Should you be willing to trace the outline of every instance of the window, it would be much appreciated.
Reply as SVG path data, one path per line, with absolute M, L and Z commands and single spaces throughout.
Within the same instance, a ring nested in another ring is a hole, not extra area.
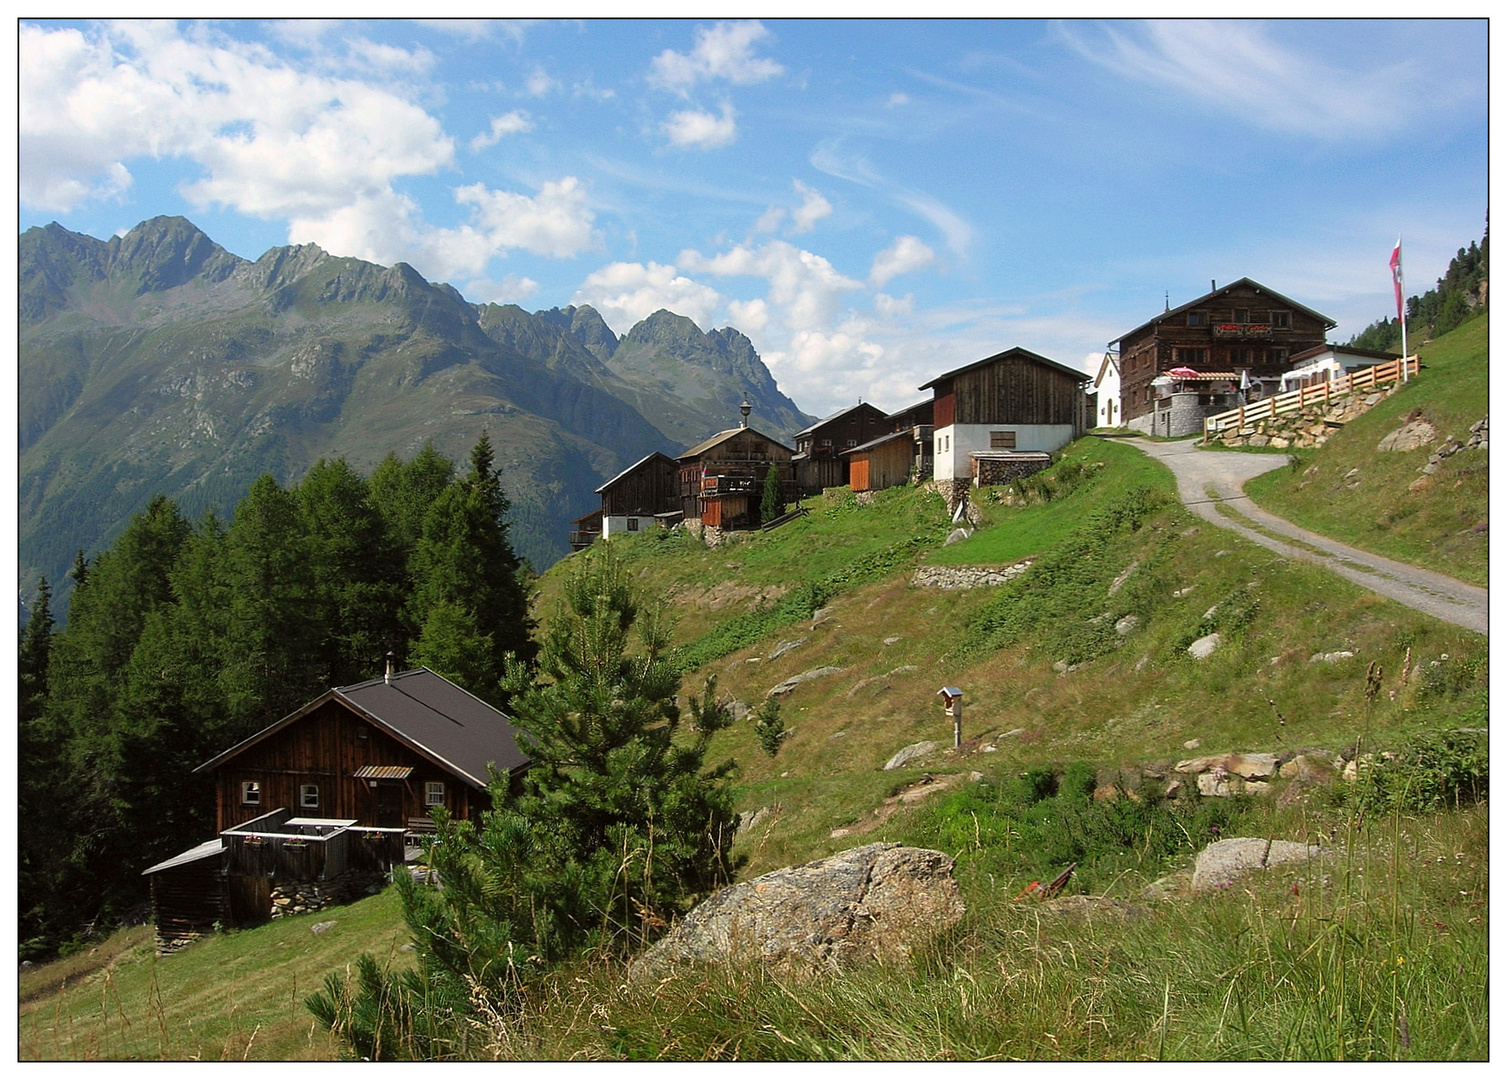
M 847 439 L 846 442 L 846 447 L 851 448 L 855 447 L 859 444 L 857 439 Z
M 950 435 L 944 437 L 944 451 L 950 451 Z
M 1249 309 L 1237 309 L 1233 310 L 1232 322 L 1236 324 L 1248 324 L 1250 321 L 1250 316 Z
M 1229 350 L 1229 360 L 1232 365 L 1249 365 L 1251 362 L 1251 350 L 1248 348 L 1233 348 Z
M 425 782 L 425 805 L 430 807 L 437 806 L 443 806 L 445 802 L 445 786 L 443 782 Z
M 635 517 L 631 517 L 627 519 L 627 532 L 635 532 L 639 531 L 639 519 Z
M 1208 349 L 1201 347 L 1178 347 L 1173 349 L 1175 366 L 1185 365 L 1189 366 L 1203 364 L 1207 362 Z
M 304 809 L 317 809 L 319 805 L 319 790 L 317 785 L 311 784 L 300 785 L 300 807 Z
M 820 443 L 821 447 L 826 448 L 830 448 L 833 444 L 831 439 L 822 439 Z
M 990 449 L 1008 449 L 1012 450 L 1016 448 L 1016 431 L 990 431 Z
M 241 781 L 241 801 L 243 805 L 260 805 L 260 786 L 258 781 Z
M 1285 364 L 1287 360 L 1288 350 L 1284 348 L 1276 348 L 1267 351 L 1272 364 Z
M 1275 329 L 1291 329 L 1291 313 L 1283 311 L 1272 311 L 1270 314 L 1270 325 Z
M 1201 312 L 1189 312 L 1187 315 L 1187 326 L 1192 327 L 1199 327 L 1207 325 L 1206 314 Z

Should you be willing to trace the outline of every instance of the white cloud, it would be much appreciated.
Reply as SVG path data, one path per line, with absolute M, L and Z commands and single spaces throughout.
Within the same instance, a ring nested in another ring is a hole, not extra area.
M 478 135 L 471 140 L 470 147 L 472 151 L 479 151 L 494 144 L 507 135 L 526 133 L 534 130 L 535 125 L 529 118 L 527 113 L 521 110 L 515 110 L 491 119 L 490 132 Z
M 588 276 L 573 298 L 572 304 L 591 304 L 616 333 L 623 334 L 652 313 L 662 308 L 689 318 L 703 328 L 711 326 L 713 316 L 722 304 L 722 297 L 713 289 L 678 274 L 675 267 L 651 262 L 647 264 L 618 262 L 604 267 Z
M 590 247 L 593 241 L 591 230 L 594 215 L 587 205 L 585 189 L 577 178 L 568 176 L 559 181 L 546 182 L 534 198 L 510 192 L 490 190 L 480 183 L 456 189 L 456 201 L 477 207 L 477 222 L 495 249 L 521 248 L 537 255 L 564 258 L 578 254 Z
M 421 74 L 431 70 L 436 58 L 429 50 L 419 47 L 411 51 L 371 41 L 363 37 L 356 37 L 346 41 L 346 47 L 352 59 L 365 67 L 391 71 L 408 71 Z
M 875 311 L 883 318 L 894 318 L 908 316 L 914 313 L 914 299 L 912 294 L 908 294 L 903 298 L 897 298 L 881 292 L 876 294 L 874 298 Z
M 910 100 L 909 96 L 902 92 L 896 92 L 891 94 L 886 104 L 889 107 L 896 107 L 908 104 Z
M 814 229 L 816 222 L 830 215 L 833 209 L 831 203 L 817 191 L 798 180 L 794 180 L 794 187 L 803 197 L 802 205 L 791 212 L 792 221 L 791 234 L 805 233 Z
M 907 189 L 875 171 L 865 159 L 858 156 L 841 154 L 839 141 L 829 140 L 817 146 L 809 160 L 813 167 L 824 173 L 885 193 L 929 222 L 943 234 L 948 248 L 960 258 L 966 258 L 976 235 L 972 225 L 938 199 L 924 193 Z
M 1451 74 L 1425 71 L 1417 62 L 1380 59 L 1366 68 L 1354 67 L 1327 52 L 1300 53 L 1273 40 L 1263 23 L 1181 20 L 1177 21 L 1105 25 L 1093 29 L 1074 23 L 1057 27 L 1062 37 L 1085 57 L 1129 79 L 1169 87 L 1212 108 L 1235 114 L 1258 127 L 1321 139 L 1356 139 L 1391 133 L 1412 123 L 1419 115 L 1441 101 L 1471 91 Z
M 688 110 L 672 113 L 661 126 L 672 143 L 678 146 L 695 146 L 705 149 L 717 148 L 731 143 L 736 138 L 735 112 L 730 103 L 723 103 L 721 118 L 700 110 Z
M 518 303 L 534 295 L 538 290 L 539 284 L 530 278 L 508 275 L 500 282 L 485 278 L 469 281 L 461 291 L 465 297 L 475 303 L 494 303 L 499 304 Z
M 747 334 L 756 334 L 762 332 L 770 322 L 769 306 L 764 299 L 756 299 L 749 301 L 730 300 L 727 305 L 733 326 Z
M 652 61 L 648 80 L 651 86 L 684 93 L 701 80 L 721 79 L 736 84 L 751 84 L 782 74 L 785 68 L 775 60 L 752 55 L 755 44 L 770 34 L 758 21 L 720 22 L 713 28 L 697 27 L 695 48 L 687 55 L 666 49 Z
M 777 231 L 787 212 L 785 208 L 781 207 L 771 206 L 763 213 L 755 223 L 753 230 L 757 233 L 771 233 Z
M 905 235 L 898 238 L 893 245 L 876 255 L 869 277 L 869 282 L 877 288 L 882 287 L 895 277 L 912 272 L 930 264 L 935 260 L 935 252 L 915 236 Z
M 807 330 L 829 326 L 836 316 L 845 295 L 862 287 L 861 283 L 839 274 L 825 258 L 780 240 L 773 240 L 756 247 L 739 245 L 727 252 L 708 258 L 695 251 L 683 251 L 677 262 L 681 269 L 693 272 L 706 272 L 721 276 L 752 276 L 764 278 L 769 283 L 767 299 L 784 324 L 792 329 Z
M 910 192 L 900 195 L 900 201 L 928 221 L 943 234 L 949 249 L 959 257 L 966 257 L 975 237 L 975 232 L 971 224 L 938 200 L 930 196 Z
M 531 74 L 525 82 L 525 92 L 531 97 L 543 97 L 559 87 L 560 83 L 541 68 L 535 68 Z

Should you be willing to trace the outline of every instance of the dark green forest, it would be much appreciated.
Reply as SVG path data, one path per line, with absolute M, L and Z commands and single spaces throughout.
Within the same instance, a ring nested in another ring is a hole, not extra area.
M 142 869 L 214 834 L 213 789 L 194 767 L 330 689 L 379 675 L 390 654 L 399 666 L 427 666 L 498 706 L 506 704 L 500 680 L 510 660 L 529 666 L 536 650 L 528 617 L 527 574 L 509 543 L 508 504 L 485 432 L 462 470 L 427 446 L 407 462 L 390 455 L 366 478 L 341 459 L 318 462 L 298 485 L 283 488 L 269 475 L 256 480 L 226 523 L 212 513 L 189 522 L 170 498 L 158 495 L 105 551 L 75 559 L 65 628 L 51 611 L 53 587 L 43 580 L 20 646 L 19 785 L 19 937 L 22 959 L 66 950 L 96 925 L 103 928 L 147 900 Z
M 1488 310 L 1487 290 L 1489 254 L 1489 229 L 1478 245 L 1473 240 L 1468 248 L 1461 248 L 1451 261 L 1445 275 L 1425 294 L 1408 298 L 1405 307 L 1410 348 L 1445 334 Z M 1358 348 L 1386 351 L 1400 351 L 1402 344 L 1402 330 L 1397 318 L 1382 318 L 1353 337 L 1348 344 Z

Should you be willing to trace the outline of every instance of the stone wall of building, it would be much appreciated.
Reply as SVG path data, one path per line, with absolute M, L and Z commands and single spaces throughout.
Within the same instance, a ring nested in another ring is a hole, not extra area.
M 1050 455 L 1023 454 L 1010 458 L 980 458 L 975 460 L 978 486 L 994 486 L 1006 484 L 1013 480 L 1033 475 L 1050 467 L 1051 461 Z
M 271 889 L 272 906 L 269 917 L 276 918 L 322 910 L 330 906 L 344 904 L 379 891 L 385 879 L 384 872 L 367 870 L 350 870 L 336 878 L 320 882 L 281 882 Z

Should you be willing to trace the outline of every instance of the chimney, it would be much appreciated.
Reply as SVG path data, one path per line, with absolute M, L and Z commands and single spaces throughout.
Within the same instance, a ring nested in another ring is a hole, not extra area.
M 1217 287 L 1216 284 L 1215 279 L 1211 279 L 1211 293 L 1217 291 Z
M 383 682 L 387 685 L 391 685 L 393 673 L 393 665 L 394 655 L 390 650 L 386 656 L 386 668 Z
M 748 426 L 748 420 L 752 407 L 745 394 L 744 399 L 739 409 L 742 419 L 739 427 L 746 429 Z

